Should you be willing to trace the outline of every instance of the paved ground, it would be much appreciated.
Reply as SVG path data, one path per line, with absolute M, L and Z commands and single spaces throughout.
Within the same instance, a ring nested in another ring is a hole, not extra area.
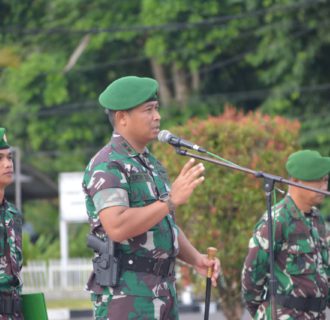
M 199 320 L 204 319 L 204 314 L 198 312 L 196 313 L 181 313 L 180 316 L 180 320 Z M 222 312 L 217 312 L 209 315 L 209 320 L 228 320 L 223 316 Z M 246 313 L 245 313 L 242 318 L 242 320 L 249 320 L 251 319 L 249 315 Z
M 204 314 L 200 313 L 201 312 L 187 313 L 186 312 L 180 314 L 180 320 L 200 320 L 204 319 Z M 209 320 L 227 320 L 220 311 L 209 315 Z M 92 320 L 92 318 L 72 318 L 72 320 Z M 242 319 L 243 320 L 251 320 L 251 319 L 246 313 Z
M 180 320 L 200 320 L 204 319 L 204 314 L 198 313 L 181 313 L 180 316 Z M 217 313 L 210 314 L 209 319 L 210 320 L 227 320 L 223 315 L 221 312 L 215 312 Z M 242 318 L 242 320 L 251 320 L 251 318 L 247 312 L 245 312 Z M 326 319 L 330 319 L 330 310 L 328 307 L 326 316 L 327 315 Z
M 180 314 L 180 320 L 200 320 L 204 319 L 204 314 L 197 312 L 189 313 L 185 312 Z M 209 320 L 228 320 L 223 316 L 222 312 L 217 312 L 209 315 Z M 242 318 L 242 320 L 251 320 L 251 317 L 247 314 L 249 313 L 245 312 Z M 90 318 L 74 318 L 74 320 L 93 320 Z M 330 309 L 327 309 L 327 319 L 330 319 Z
M 61 309 L 53 309 L 48 311 L 49 320 L 93 320 L 92 310 L 79 310 L 81 311 L 63 309 L 61 313 Z M 180 320 L 200 320 L 204 319 L 204 305 L 200 304 L 196 304 L 187 306 L 181 305 L 180 308 Z M 217 310 L 215 303 L 211 303 L 210 307 L 209 320 L 227 320 L 221 311 Z M 251 318 L 246 310 L 245 311 L 241 319 L 242 320 L 251 320 Z M 330 319 L 330 310 L 328 307 L 326 314 L 326 319 Z
M 198 312 L 196 313 L 181 313 L 180 316 L 180 320 L 199 320 L 204 319 L 204 316 L 205 315 Z M 221 312 L 217 312 L 209 315 L 209 320 L 227 320 L 223 315 L 223 313 Z M 242 320 L 251 320 L 251 318 L 248 313 L 247 311 L 246 311 L 241 319 Z M 328 307 L 326 314 L 326 319 L 330 319 L 330 310 Z

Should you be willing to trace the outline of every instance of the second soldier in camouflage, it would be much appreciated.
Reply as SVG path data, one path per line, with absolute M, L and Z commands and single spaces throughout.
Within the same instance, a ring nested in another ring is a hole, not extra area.
M 274 236 L 275 278 L 277 283 L 276 294 L 276 311 L 277 319 L 284 320 L 305 319 L 303 320 L 326 319 L 325 311 L 327 304 L 329 307 L 329 295 L 330 259 L 324 220 L 316 206 L 322 203 L 324 197 L 319 193 L 292 186 L 290 186 L 287 196 L 272 208 L 274 228 Z M 269 279 L 269 247 L 267 217 L 266 212 L 257 224 L 249 244 L 249 251 L 245 261 L 242 276 L 243 295 L 247 308 L 254 319 L 271 319 L 271 315 Z M 328 175 L 330 171 L 330 158 L 322 157 L 317 151 L 303 150 L 292 154 L 287 161 L 286 168 L 292 180 L 317 189 L 327 190 L 328 184 Z

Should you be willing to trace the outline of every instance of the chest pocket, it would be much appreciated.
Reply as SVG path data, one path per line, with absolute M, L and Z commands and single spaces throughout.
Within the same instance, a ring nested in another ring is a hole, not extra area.
M 130 182 L 130 191 L 129 198 L 131 207 L 137 207 L 144 206 L 153 202 L 158 198 L 157 193 L 155 188 L 155 184 L 152 178 L 148 173 L 144 172 L 131 173 L 129 180 Z
M 294 275 L 314 274 L 316 272 L 317 252 L 313 239 L 309 236 L 304 233 L 300 234 L 291 234 L 288 245 L 288 253 L 286 263 L 286 270 L 289 274 Z

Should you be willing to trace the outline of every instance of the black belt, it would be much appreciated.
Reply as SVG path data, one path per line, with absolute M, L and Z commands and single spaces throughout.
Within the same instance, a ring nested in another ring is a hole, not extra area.
M 11 315 L 22 312 L 22 307 L 21 298 L 17 295 L 12 294 L 8 293 L 0 293 L 0 314 Z
M 294 297 L 286 295 L 276 295 L 276 302 L 283 306 L 284 307 L 288 308 L 295 309 L 306 312 L 311 311 L 320 312 L 324 310 L 326 308 L 327 304 L 327 298 L 321 298 L 311 297 L 307 298 L 299 297 Z
M 175 258 L 159 259 L 150 258 L 142 257 L 134 255 L 128 255 L 124 254 L 120 256 L 121 266 L 123 271 L 128 270 L 138 272 L 144 272 L 151 273 L 157 276 L 161 276 L 165 277 L 175 275 Z

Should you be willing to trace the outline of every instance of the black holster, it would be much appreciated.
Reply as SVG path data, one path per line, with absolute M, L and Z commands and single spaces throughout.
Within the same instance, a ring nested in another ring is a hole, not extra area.
M 119 275 L 120 271 L 119 266 L 119 258 L 109 254 L 101 254 L 93 259 L 93 268 L 95 275 L 96 283 L 102 286 L 116 287 L 119 283 Z
M 87 238 L 87 245 L 91 248 L 98 254 L 93 260 L 93 268 L 95 275 L 96 283 L 102 286 L 113 287 L 118 286 L 119 282 L 119 276 L 120 271 L 119 264 L 119 258 L 116 254 L 116 243 L 109 238 L 103 240 L 92 234 L 89 234 Z

